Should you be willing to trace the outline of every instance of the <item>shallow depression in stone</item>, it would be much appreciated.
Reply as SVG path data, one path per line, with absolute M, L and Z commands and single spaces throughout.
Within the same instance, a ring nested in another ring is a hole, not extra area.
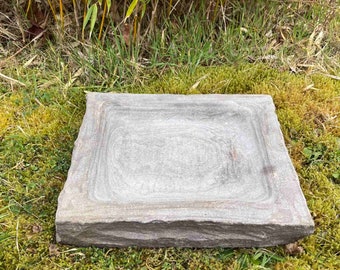
M 99 146 L 94 159 L 91 177 L 93 185 L 91 189 L 90 198 L 101 201 L 134 202 L 143 201 L 158 202 L 171 200 L 190 201 L 207 200 L 211 198 L 223 200 L 232 199 L 254 201 L 265 199 L 268 186 L 260 171 L 266 162 L 265 157 L 258 147 L 256 126 L 247 114 L 234 114 L 227 110 L 223 114 L 219 114 L 214 118 L 204 122 L 204 110 L 187 117 L 176 111 L 171 111 L 170 116 L 168 110 L 164 110 L 155 116 L 147 111 L 135 112 L 136 115 L 145 114 L 144 121 L 133 121 L 138 118 L 130 111 L 116 110 L 108 104 L 102 109 L 103 119 L 99 127 L 100 133 Z

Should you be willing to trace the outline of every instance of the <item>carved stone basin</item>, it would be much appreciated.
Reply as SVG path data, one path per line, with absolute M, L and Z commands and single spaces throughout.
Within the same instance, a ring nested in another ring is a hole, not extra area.
M 263 95 L 142 95 L 89 93 L 87 97 L 87 110 L 76 142 L 67 181 L 60 195 L 56 219 L 57 241 L 69 244 L 107 246 L 195 246 L 202 247 L 225 246 L 263 246 L 288 243 L 313 232 L 313 224 L 295 172 L 286 150 L 271 97 Z

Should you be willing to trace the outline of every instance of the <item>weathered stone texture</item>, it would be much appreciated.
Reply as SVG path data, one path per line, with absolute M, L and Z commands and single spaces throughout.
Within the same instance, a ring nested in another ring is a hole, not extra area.
M 313 232 L 314 226 L 299 185 L 298 179 L 287 152 L 280 129 L 271 97 L 264 95 L 145 95 L 89 93 L 87 97 L 87 110 L 74 149 L 67 181 L 60 195 L 56 217 L 56 234 L 58 242 L 84 246 L 92 245 L 103 246 L 143 246 L 234 247 L 267 246 L 292 242 Z

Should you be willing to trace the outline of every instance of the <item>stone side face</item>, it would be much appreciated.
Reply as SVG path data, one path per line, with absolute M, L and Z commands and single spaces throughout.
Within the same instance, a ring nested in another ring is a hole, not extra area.
M 62 224 L 62 231 L 58 235 L 58 242 L 79 246 L 120 247 L 134 246 L 145 247 L 207 247 L 261 247 L 272 246 L 294 242 L 302 237 L 313 232 L 313 226 L 286 226 L 274 225 L 226 224 L 222 222 L 207 222 L 185 221 L 167 223 L 161 222 L 139 223 L 135 222 L 101 223 L 84 224 L 66 223 Z
M 288 243 L 312 233 L 314 226 L 299 185 L 297 176 L 286 150 L 271 97 L 264 95 L 144 95 L 89 93 L 87 97 L 87 108 L 73 153 L 68 178 L 59 198 L 56 219 L 56 234 L 58 242 L 84 246 L 92 245 L 103 246 L 139 246 L 234 247 L 267 246 Z

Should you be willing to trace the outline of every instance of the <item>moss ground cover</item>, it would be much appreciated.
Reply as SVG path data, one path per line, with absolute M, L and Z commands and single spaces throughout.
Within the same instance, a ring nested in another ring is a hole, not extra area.
M 308 75 L 297 75 L 272 69 L 260 64 L 246 64 L 237 66 L 201 67 L 194 72 L 186 71 L 166 74 L 137 86 L 129 86 L 117 88 L 83 87 L 76 79 L 70 82 L 66 67 L 56 65 L 54 71 L 40 67 L 29 69 L 19 65 L 6 69 L 6 73 L 20 79 L 26 86 L 5 83 L 0 85 L 0 263 L 0 269 L 339 269 L 340 231 L 339 212 L 340 190 L 339 186 L 340 140 L 339 116 L 340 106 L 340 81 L 333 79 L 321 74 Z M 152 249 L 127 248 L 119 249 L 79 248 L 55 244 L 54 221 L 58 195 L 66 179 L 73 147 L 85 110 L 85 95 L 84 90 L 141 93 L 206 94 L 218 93 L 225 94 L 244 93 L 272 95 L 287 147 L 299 176 L 301 185 L 316 225 L 316 233 L 298 242 L 304 252 L 294 256 L 286 253 L 283 247 L 252 249 L 180 249 L 176 248 Z

